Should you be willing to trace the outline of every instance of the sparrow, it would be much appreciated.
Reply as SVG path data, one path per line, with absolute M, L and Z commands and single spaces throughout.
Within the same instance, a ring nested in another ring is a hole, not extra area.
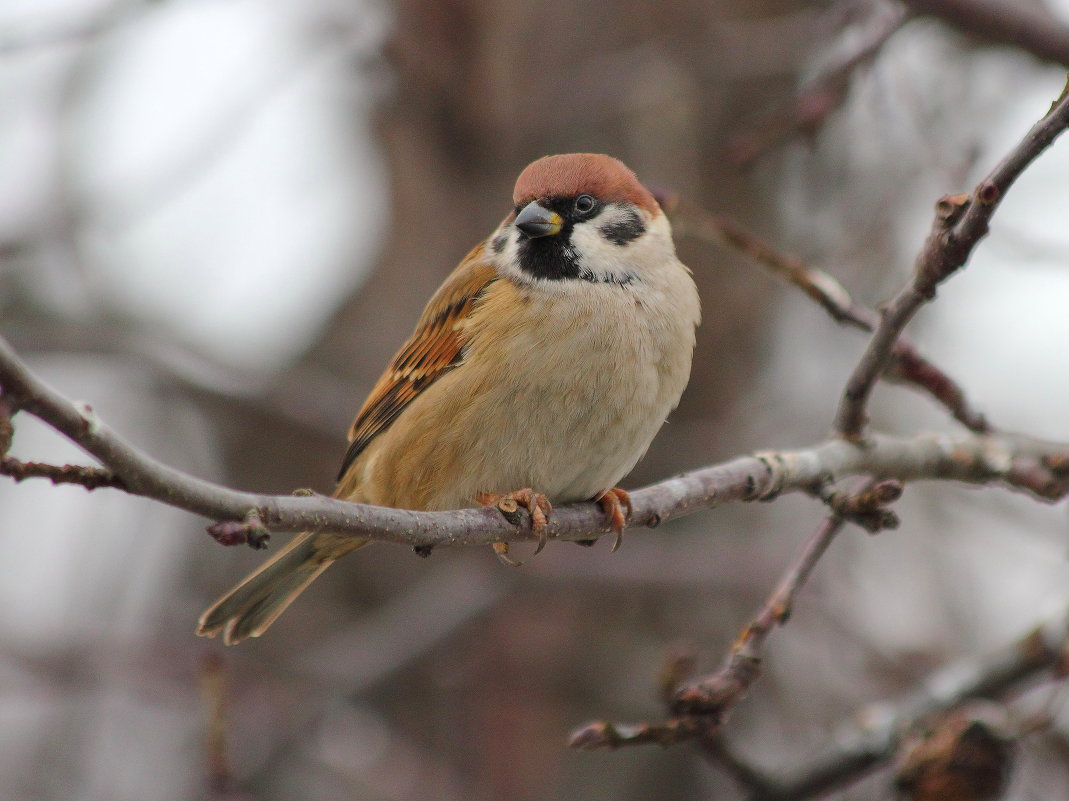
M 615 486 L 641 458 L 688 383 L 700 309 L 692 273 L 677 259 L 669 221 L 654 196 L 620 160 L 601 154 L 570 154 L 541 157 L 522 170 L 515 184 L 512 209 L 491 236 L 471 250 L 430 299 L 413 332 L 375 385 L 352 423 L 334 497 L 361 503 L 418 510 L 441 510 L 496 504 L 503 512 L 526 506 L 541 547 L 552 504 L 595 500 L 601 504 L 618 539 L 631 506 L 627 493 Z M 261 635 L 309 583 L 340 557 L 369 543 L 365 538 L 306 531 L 207 610 L 199 620 L 198 635 L 221 635 L 227 645 Z M 497 552 L 507 559 L 507 547 L 500 543 Z

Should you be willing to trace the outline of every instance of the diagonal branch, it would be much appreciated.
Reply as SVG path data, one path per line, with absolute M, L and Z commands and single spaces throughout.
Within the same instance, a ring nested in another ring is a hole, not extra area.
M 885 507 L 900 497 L 901 485 L 896 482 L 872 481 L 858 493 L 824 492 L 824 500 L 833 509 L 788 566 L 779 582 L 753 620 L 746 626 L 730 649 L 721 668 L 710 675 L 688 680 L 686 674 L 693 669 L 693 659 L 672 658 L 662 674 L 662 694 L 673 716 L 663 723 L 630 725 L 599 721 L 582 726 L 570 738 L 570 747 L 588 750 L 655 743 L 663 746 L 697 738 L 713 758 L 720 758 L 724 749 L 717 746 L 716 738 L 732 711 L 746 696 L 760 675 L 765 643 L 773 630 L 784 624 L 791 614 L 797 596 L 828 547 L 847 522 L 854 522 L 872 531 L 897 525 L 897 519 Z
M 881 318 L 876 311 L 857 302 L 834 276 L 810 265 L 795 256 L 778 251 L 732 218 L 713 215 L 697 206 L 673 197 L 664 197 L 661 204 L 668 207 L 679 233 L 710 243 L 730 248 L 751 258 L 773 275 L 786 281 L 799 289 L 825 310 L 837 323 L 865 332 L 874 332 Z M 972 407 L 962 389 L 952 378 L 921 354 L 913 342 L 902 335 L 895 344 L 892 362 L 883 376 L 888 380 L 904 383 L 924 392 L 949 411 L 954 418 L 968 429 L 977 433 L 989 433 L 991 428 L 984 414 Z
M 976 36 L 989 42 L 1014 46 L 1031 54 L 1037 58 L 1069 67 L 1069 28 L 1041 4 L 1022 3 L 1011 0 L 903 0 L 913 13 L 936 18 L 965 34 Z
M 842 107 L 854 77 L 873 62 L 889 39 L 908 22 L 919 17 L 934 18 L 964 34 L 976 37 L 988 43 L 1015 47 L 1043 61 L 1069 66 L 1069 28 L 1040 3 L 1034 4 L 1003 0 L 902 0 L 902 3 L 873 3 L 866 29 L 852 52 L 826 67 L 798 89 L 795 95 L 763 117 L 760 124 L 733 136 L 727 156 L 740 167 L 749 166 L 770 150 L 795 137 L 813 135 L 823 127 L 830 116 Z
M 760 124 L 733 136 L 728 148 L 728 157 L 740 167 L 747 167 L 773 148 L 797 136 L 812 136 L 822 128 L 830 116 L 843 106 L 854 77 L 872 64 L 888 40 L 910 19 L 904 8 L 894 4 L 872 3 L 861 40 L 848 54 L 824 68 L 814 77 L 798 88 L 797 92 L 783 104 L 764 116 Z
M 848 381 L 836 415 L 835 428 L 841 436 L 851 441 L 860 441 L 866 422 L 866 408 L 877 380 L 886 372 L 894 357 L 895 345 L 905 327 L 923 305 L 935 297 L 937 287 L 965 264 L 978 242 L 988 233 L 990 219 L 1007 191 L 1022 173 L 1065 129 L 1069 121 L 1069 93 L 1063 90 L 1061 97 L 1000 164 L 971 193 L 943 197 L 936 205 L 936 213 L 932 228 L 915 263 L 913 278 L 887 306 L 866 351 Z
M 1063 664 L 1069 639 L 1069 610 L 1064 609 L 1003 650 L 984 657 L 964 660 L 936 671 L 914 692 L 895 701 L 871 706 L 868 710 L 854 713 L 836 731 L 835 742 L 823 753 L 806 760 L 804 767 L 793 773 L 766 780 L 764 791 L 753 795 L 754 801 L 794 801 L 821 796 L 858 778 L 891 759 L 903 735 L 934 714 L 957 707 L 971 698 L 1003 698 L 1029 686 Z
M 851 714 L 845 723 L 835 728 L 836 738 L 826 751 L 806 760 L 803 767 L 793 772 L 769 773 L 736 756 L 717 737 L 718 724 L 694 715 L 684 715 L 659 723 L 626 724 L 592 723 L 578 729 L 569 740 L 572 747 L 586 749 L 652 744 L 666 746 L 697 738 L 711 758 L 721 764 L 749 789 L 751 801 L 796 801 L 823 796 L 858 779 L 892 759 L 904 735 L 934 715 L 957 708 L 972 698 L 1006 698 L 1051 675 L 1058 677 L 1069 646 L 1069 610 L 1063 610 L 1004 649 L 984 657 L 961 660 L 931 674 L 917 691 L 894 701 L 877 704 Z M 824 543 L 834 535 L 835 527 L 826 522 L 809 545 Z

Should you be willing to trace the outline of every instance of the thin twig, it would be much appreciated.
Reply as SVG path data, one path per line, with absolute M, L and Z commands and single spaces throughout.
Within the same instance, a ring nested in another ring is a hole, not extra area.
M 1009 188 L 1028 166 L 1064 131 L 1069 120 L 1069 97 L 1064 90 L 1062 96 L 1010 153 L 969 195 L 963 194 L 943 197 L 938 203 L 932 228 L 916 261 L 912 279 L 888 305 L 866 351 L 848 381 L 836 415 L 835 428 L 843 438 L 856 442 L 861 440 L 867 418 L 867 406 L 876 382 L 886 372 L 894 357 L 894 347 L 905 327 L 921 307 L 935 297 L 937 287 L 965 264 L 978 242 L 987 234 L 991 217 Z
M 670 719 L 660 723 L 649 723 L 629 724 L 600 721 L 587 724 L 573 732 L 568 738 L 568 747 L 579 750 L 593 750 L 603 748 L 616 748 L 627 746 L 656 744 L 664 747 L 696 738 L 703 733 L 700 719 L 695 716 Z
M 874 4 L 877 11 L 868 33 L 852 52 L 839 61 L 825 68 L 814 78 L 802 85 L 788 102 L 765 116 L 760 127 L 754 127 L 733 137 L 728 149 L 731 160 L 741 166 L 748 166 L 777 145 L 800 135 L 814 135 L 844 103 L 852 79 L 860 69 L 870 65 L 889 39 L 911 19 L 918 16 L 935 18 L 963 33 L 997 45 L 1011 45 L 1040 59 L 1069 67 L 1069 28 L 1044 6 L 1001 0 L 902 0 L 906 8 Z
M 718 724 L 722 724 L 733 707 L 743 700 L 760 674 L 760 667 L 765 644 L 770 633 L 789 618 L 795 599 L 823 554 L 847 521 L 837 514 L 827 516 L 786 570 L 782 578 L 757 615 L 744 629 L 732 647 L 723 667 L 715 673 L 687 684 L 677 690 L 672 705 L 676 714 L 714 716 Z
M 824 752 L 806 759 L 803 766 L 795 771 L 775 773 L 758 768 L 731 753 L 726 767 L 750 792 L 750 801 L 800 801 L 821 796 L 860 778 L 893 757 L 904 735 L 934 715 L 956 708 L 973 698 L 1002 698 L 1029 687 L 1047 674 L 1061 680 L 1059 672 L 1069 640 L 1069 609 L 1063 610 L 1003 650 L 985 657 L 958 662 L 934 672 L 913 693 L 892 702 L 879 703 L 852 713 L 837 727 L 834 743 Z M 650 744 L 668 745 L 697 739 L 704 745 L 712 743 L 710 758 L 722 762 L 716 747 L 718 727 L 697 716 L 683 716 L 660 723 L 628 725 L 600 722 L 581 727 L 572 736 L 571 746 L 585 749 Z
M 837 734 L 834 742 L 825 752 L 806 759 L 802 768 L 768 781 L 765 791 L 752 796 L 752 801 L 795 801 L 820 796 L 856 780 L 893 756 L 902 736 L 919 722 L 945 710 L 954 709 L 971 698 L 1001 698 L 1027 687 L 1049 671 L 1056 670 L 1063 657 L 1069 632 L 1069 610 L 1063 610 L 1005 649 L 983 658 L 963 661 L 939 670 L 929 677 L 918 690 L 894 702 L 879 704 L 851 714 L 841 725 L 833 727 Z
M 837 279 L 825 271 L 815 268 L 796 256 L 782 252 L 763 240 L 736 220 L 724 216 L 714 215 L 687 200 L 670 195 L 659 197 L 670 215 L 675 233 L 734 250 L 747 256 L 773 275 L 797 287 L 818 304 L 837 322 L 862 331 L 872 331 L 878 319 L 876 312 L 857 303 Z
M 1069 28 L 1042 4 L 1021 3 L 1010 0 L 902 0 L 916 14 L 934 17 L 962 32 L 994 43 L 1014 46 L 1042 60 L 1056 63 L 1069 67 Z
M 721 668 L 708 676 L 680 682 L 668 692 L 663 677 L 660 683 L 673 717 L 662 723 L 623 724 L 600 721 L 588 724 L 575 731 L 570 740 L 570 746 L 589 750 L 600 747 L 614 748 L 652 743 L 665 745 L 696 738 L 703 742 L 716 737 L 732 711 L 746 696 L 760 674 L 765 643 L 771 632 L 789 618 L 796 598 L 829 545 L 849 519 L 871 515 L 879 508 L 897 499 L 901 493 L 889 490 L 887 482 L 870 482 L 861 491 L 847 496 L 841 493 L 829 499 L 829 505 L 837 509 L 824 520 L 789 565 L 777 585 L 755 617 L 746 625 L 732 646 Z M 672 667 L 664 672 L 668 677 L 680 673 L 673 659 Z
M 807 82 L 781 107 L 766 114 L 761 124 L 734 136 L 728 148 L 729 158 L 738 166 L 748 166 L 774 147 L 798 135 L 813 135 L 822 127 L 830 116 L 842 106 L 854 75 L 862 68 L 872 63 L 884 45 L 908 20 L 907 12 L 900 6 L 873 2 L 873 20 L 866 35 L 853 51 L 837 62 L 826 67 L 815 77 Z
M 825 494 L 824 500 L 833 511 L 820 525 L 788 567 L 760 611 L 744 629 L 734 644 L 725 666 L 710 677 L 686 683 L 677 690 L 672 700 L 674 711 L 706 714 L 712 710 L 719 717 L 723 717 L 725 701 L 733 705 L 742 700 L 757 675 L 767 638 L 776 627 L 784 624 L 791 615 L 798 594 L 808 580 L 817 563 L 846 523 L 852 522 L 872 531 L 897 525 L 897 519 L 884 507 L 900 498 L 902 487 L 897 481 L 870 481 L 859 491 L 851 493 L 839 492 Z M 724 698 L 722 689 L 709 694 L 709 688 L 736 687 L 737 697 Z
M 783 253 L 731 218 L 713 215 L 692 203 L 670 196 L 664 196 L 662 205 L 666 205 L 678 233 L 743 253 L 775 276 L 797 287 L 824 309 L 837 323 L 865 332 L 874 332 L 881 317 L 876 311 L 857 302 L 834 276 L 810 265 L 794 255 Z M 903 335 L 894 345 L 894 357 L 884 376 L 888 380 L 906 384 L 926 393 L 968 429 L 977 433 L 987 433 L 992 430 L 984 414 L 973 408 L 961 387 L 943 371 L 921 354 L 913 342 Z
M 919 388 L 947 410 L 960 423 L 969 430 L 978 433 L 989 433 L 994 431 L 985 414 L 974 408 L 958 383 L 919 352 L 911 341 L 903 334 L 894 345 L 892 361 L 883 376 L 884 380 Z
M 25 462 L 8 456 L 0 458 L 0 475 L 8 476 L 18 482 L 33 478 L 47 478 L 54 484 L 72 484 L 81 486 L 88 490 L 93 490 L 102 488 L 127 489 L 125 482 L 110 470 L 97 467 L 80 465 L 58 465 L 36 462 Z

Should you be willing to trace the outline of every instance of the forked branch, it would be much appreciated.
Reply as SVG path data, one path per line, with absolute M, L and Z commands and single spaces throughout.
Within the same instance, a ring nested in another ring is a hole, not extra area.
M 1033 126 L 1018 144 L 971 193 L 945 196 L 938 201 L 932 227 L 915 262 L 912 279 L 887 305 L 868 347 L 847 383 L 836 415 L 835 428 L 842 437 L 852 441 L 860 441 L 866 422 L 866 408 L 876 383 L 891 365 L 902 331 L 922 306 L 934 298 L 939 285 L 965 265 L 979 241 L 988 233 L 991 218 L 1009 189 L 1023 171 L 1069 126 L 1069 92 L 1063 90 L 1062 94 L 1043 118 Z

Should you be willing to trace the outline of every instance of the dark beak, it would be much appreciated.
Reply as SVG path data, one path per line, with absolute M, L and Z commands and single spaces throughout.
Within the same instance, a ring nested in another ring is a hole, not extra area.
M 520 211 L 514 222 L 516 227 L 529 238 L 534 238 L 555 235 L 561 231 L 563 220 L 561 216 L 544 208 L 534 200 Z

